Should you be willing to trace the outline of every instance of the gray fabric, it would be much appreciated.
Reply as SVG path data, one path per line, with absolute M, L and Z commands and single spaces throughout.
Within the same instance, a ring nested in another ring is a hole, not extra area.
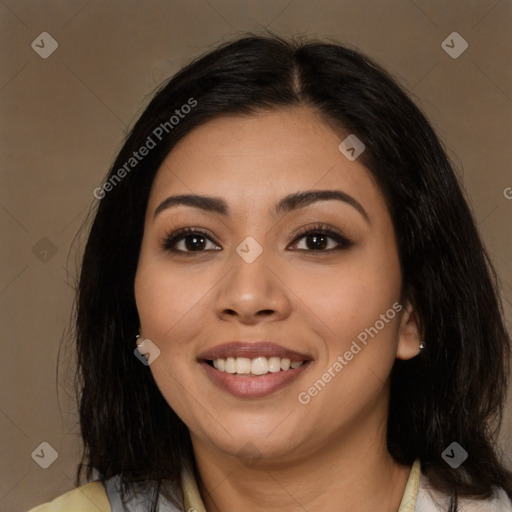
M 142 487 L 137 492 L 128 494 L 123 496 L 121 490 L 121 479 L 118 474 L 104 482 L 106 493 L 111 506 L 112 512 L 148 512 L 151 508 L 152 496 L 150 492 Z M 158 512 L 185 512 L 182 507 L 178 508 L 171 503 L 160 493 L 158 501 Z
M 150 492 L 142 486 L 137 492 L 124 496 L 124 505 L 120 485 L 120 476 L 118 475 L 104 482 L 107 496 L 111 506 L 112 512 L 146 512 L 150 511 L 151 497 Z M 415 506 L 415 512 L 445 512 L 448 508 L 449 497 L 431 487 L 426 476 L 421 474 L 417 499 Z M 468 512 L 512 512 L 512 503 L 503 489 L 496 489 L 495 495 L 486 501 L 460 499 L 461 510 Z M 168 501 L 165 497 L 160 494 L 157 507 L 158 512 L 188 512 L 182 507 L 178 508 Z M 182 491 L 177 491 L 176 497 L 180 495 Z

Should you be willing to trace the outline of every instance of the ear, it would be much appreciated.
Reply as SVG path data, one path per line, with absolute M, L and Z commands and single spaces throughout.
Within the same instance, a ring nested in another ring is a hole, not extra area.
M 419 354 L 420 350 L 421 338 L 418 317 L 411 303 L 408 301 L 400 321 L 398 347 L 396 357 L 402 360 L 407 360 L 412 358 Z

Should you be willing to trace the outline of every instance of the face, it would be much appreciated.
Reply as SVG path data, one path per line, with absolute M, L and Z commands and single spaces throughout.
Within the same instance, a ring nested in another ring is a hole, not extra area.
M 175 147 L 158 170 L 150 195 L 134 289 L 143 337 L 161 350 L 149 367 L 163 396 L 190 429 L 194 446 L 235 455 L 250 446 L 265 460 L 288 461 L 309 455 L 337 440 L 351 439 L 356 431 L 370 433 L 385 424 L 389 391 L 388 377 L 396 357 L 409 358 L 415 354 L 418 342 L 407 304 L 400 304 L 401 277 L 394 229 L 382 194 L 366 168 L 356 160 L 350 162 L 337 148 L 347 134 L 337 132 L 311 109 L 296 108 L 242 117 L 221 117 L 196 128 Z M 193 194 L 187 201 L 173 198 Z

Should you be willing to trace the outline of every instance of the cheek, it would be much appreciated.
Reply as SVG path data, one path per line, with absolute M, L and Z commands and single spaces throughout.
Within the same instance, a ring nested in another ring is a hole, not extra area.
M 312 378 L 311 383 L 317 382 L 323 376 L 329 381 L 328 390 L 322 391 L 323 397 L 316 401 L 318 407 L 322 402 L 343 403 L 348 412 L 355 407 L 354 403 L 370 402 L 380 396 L 395 360 L 398 338 L 400 304 L 401 276 L 398 255 L 394 245 L 384 236 L 372 240 L 364 247 L 360 248 L 344 261 L 344 265 L 330 267 L 329 273 L 315 280 L 303 281 L 303 286 L 308 286 L 311 292 L 308 296 L 310 301 L 308 305 L 322 321 L 326 352 L 321 366 Z M 334 376 L 324 375 L 329 369 Z
M 325 424 L 331 425 L 355 422 L 384 399 L 387 388 L 387 381 L 395 360 L 396 354 L 401 306 L 398 301 L 400 296 L 399 274 L 372 272 L 361 274 L 347 272 L 337 277 L 343 278 L 343 284 L 335 287 L 326 286 L 320 300 L 315 304 L 323 321 L 329 328 L 323 330 L 326 350 L 316 370 L 311 375 L 302 391 L 301 399 L 310 401 L 306 410 L 314 416 L 321 416 Z
M 400 297 L 401 279 L 398 261 L 392 259 L 376 258 L 373 251 L 362 251 L 349 259 L 342 265 L 331 267 L 327 273 L 308 278 L 303 277 L 297 280 L 296 285 L 300 296 L 329 329 L 330 337 L 337 337 L 341 340 L 346 340 L 355 336 L 364 329 L 374 325 L 379 319 L 381 314 L 385 314 Z M 394 309 L 389 316 L 394 317 Z
M 155 337 L 154 342 L 159 341 L 166 345 L 171 344 L 178 334 L 183 335 L 183 330 L 191 327 L 198 326 L 197 318 L 200 318 L 205 306 L 207 292 L 210 287 L 204 276 L 197 273 L 182 271 L 177 272 L 176 268 L 172 269 L 168 263 L 160 261 L 154 261 L 142 259 L 139 265 L 135 281 L 135 297 L 143 334 L 147 338 Z
M 194 362 L 188 341 L 193 339 L 200 330 L 201 302 L 204 292 L 196 278 L 168 269 L 164 263 L 152 260 L 141 255 L 135 281 L 135 294 L 142 335 L 153 342 L 160 349 L 160 354 L 149 367 L 157 385 L 170 407 L 188 424 L 192 421 L 187 413 L 190 409 L 190 404 L 187 400 L 191 369 Z

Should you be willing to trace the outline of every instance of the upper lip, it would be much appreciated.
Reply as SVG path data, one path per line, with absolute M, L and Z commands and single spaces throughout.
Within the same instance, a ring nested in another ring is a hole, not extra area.
M 292 361 L 305 361 L 311 359 L 309 355 L 285 348 L 285 347 L 269 341 L 246 342 L 240 341 L 234 341 L 218 345 L 199 354 L 198 359 L 205 360 L 213 360 L 230 357 L 245 357 L 251 359 L 259 356 L 268 357 L 273 357 L 286 358 Z

